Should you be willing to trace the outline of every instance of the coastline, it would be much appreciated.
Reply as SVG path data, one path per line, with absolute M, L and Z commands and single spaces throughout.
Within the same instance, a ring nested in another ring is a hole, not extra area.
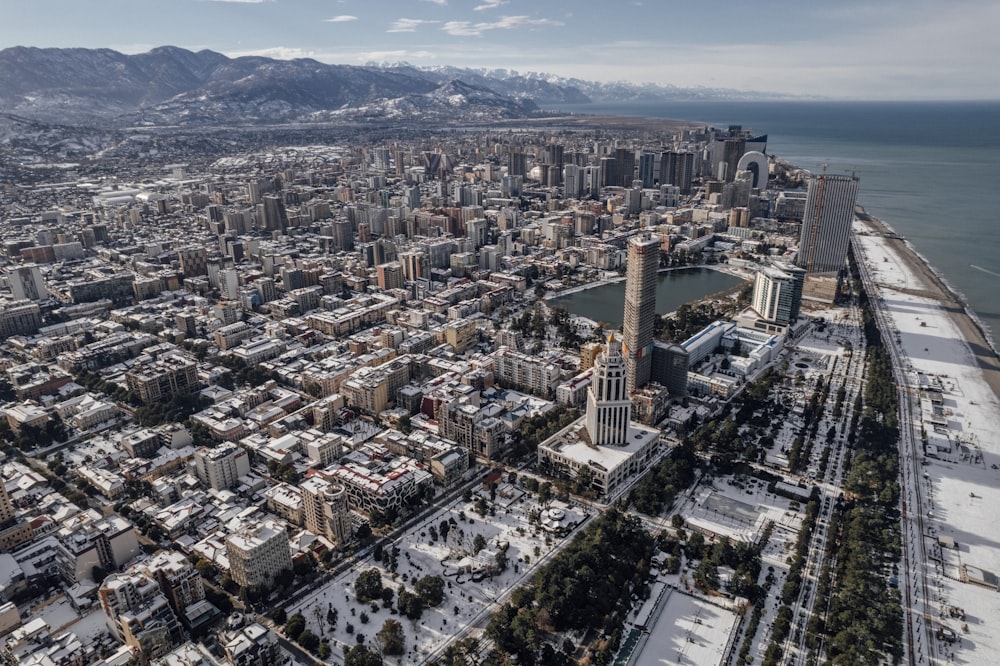
M 856 215 L 863 220 L 881 229 L 882 233 L 896 237 L 905 245 L 909 253 L 913 255 L 924 264 L 928 275 L 933 277 L 932 282 L 936 282 L 939 289 L 964 308 L 968 316 L 973 319 L 986 343 L 994 353 L 1000 355 L 1000 350 L 997 346 L 991 330 L 981 319 L 978 314 L 970 304 L 966 296 L 945 277 L 907 238 L 898 232 L 888 223 L 868 213 L 864 207 L 859 204 L 856 208 Z
M 943 278 L 909 241 L 895 231 L 890 225 L 866 212 L 862 207 L 858 206 L 855 218 L 869 229 L 869 235 L 879 237 L 880 241 L 905 261 L 907 269 L 925 285 L 925 289 L 895 289 L 901 292 L 927 298 L 937 302 L 961 334 L 982 374 L 983 379 L 996 397 L 1000 400 L 1000 357 L 989 331 L 968 304 L 966 299 Z

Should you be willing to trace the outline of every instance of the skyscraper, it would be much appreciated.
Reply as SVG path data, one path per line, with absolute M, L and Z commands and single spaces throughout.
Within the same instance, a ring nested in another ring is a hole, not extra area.
M 682 194 L 689 194 L 694 172 L 694 154 L 690 152 L 681 152 L 667 151 L 660 154 L 660 183 L 674 185 L 680 188 Z
M 46 285 L 39 266 L 32 264 L 11 268 L 8 274 L 8 281 L 15 300 L 27 300 L 36 301 L 45 300 L 49 297 Z
M 639 179 L 643 181 L 643 188 L 651 188 L 655 185 L 656 175 L 654 169 L 656 154 L 644 152 L 639 155 Z
M 650 376 L 656 304 L 656 278 L 659 265 L 659 238 L 635 236 L 629 240 L 627 259 L 623 335 L 623 345 L 627 368 L 627 389 L 631 391 L 648 383 Z
M 800 240 L 799 252 L 796 263 L 810 274 L 835 273 L 844 267 L 850 236 L 851 222 L 853 218 L 859 182 L 856 176 L 822 174 L 811 177 L 809 181 Z
M 626 384 L 627 367 L 622 352 L 622 346 L 613 333 L 609 336 L 606 351 L 596 356 L 591 384 L 588 390 L 585 426 L 591 442 L 594 446 L 622 446 L 628 443 L 627 439 L 631 415 L 631 402 L 628 395 Z
M 759 269 L 755 278 L 752 305 L 753 310 L 764 319 L 783 325 L 794 323 L 798 316 L 801 302 L 805 272 L 802 268 L 783 264 L 777 264 L 773 266 L 765 266 Z
M 623 187 L 629 187 L 635 175 L 635 152 L 627 148 L 616 148 L 614 153 L 615 165 L 615 169 L 613 173 L 613 182 L 609 182 L 608 185 Z

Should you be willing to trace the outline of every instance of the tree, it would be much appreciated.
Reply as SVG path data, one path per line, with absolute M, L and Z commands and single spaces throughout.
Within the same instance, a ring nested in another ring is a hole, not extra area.
M 399 621 L 390 618 L 385 621 L 381 629 L 377 632 L 376 637 L 382 648 L 383 655 L 402 655 L 405 651 L 405 639 L 402 625 Z
M 300 635 L 305 629 L 305 620 L 301 613 L 296 613 L 288 619 L 284 627 L 284 632 L 287 637 L 292 640 L 297 640 Z
M 297 640 L 298 643 L 308 650 L 313 651 L 320 645 L 320 639 L 314 634 L 310 630 L 306 629 L 299 636 Z
M 482 534 L 477 533 L 473 540 L 473 552 L 477 553 L 483 549 L 487 544 L 485 539 Z
M 399 418 L 398 423 L 399 430 L 405 434 L 409 434 L 412 430 L 411 420 L 411 416 L 409 414 L 405 414 Z
M 440 576 L 432 575 L 421 577 L 415 584 L 415 592 L 419 595 L 425 606 L 430 607 L 434 607 L 440 604 L 444 598 L 444 581 Z
M 275 607 L 269 614 L 270 618 L 277 624 L 284 624 L 287 620 L 287 615 L 285 609 L 282 607 Z
M 408 618 L 412 620 L 417 620 L 421 617 L 423 609 L 423 602 L 421 597 L 402 588 L 397 595 L 397 606 L 400 612 Z
M 359 643 L 345 650 L 344 666 L 382 666 L 383 661 L 376 652 L 372 652 L 364 643 Z
M 361 573 L 355 583 L 355 590 L 357 598 L 361 601 L 369 601 L 380 598 L 383 588 L 380 571 L 374 567 L 366 571 Z

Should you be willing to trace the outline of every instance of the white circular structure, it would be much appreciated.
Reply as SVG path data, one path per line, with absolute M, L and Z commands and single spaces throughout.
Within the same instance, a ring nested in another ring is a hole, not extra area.
M 762 190 L 767 189 L 768 171 L 768 166 L 767 157 L 762 153 L 758 151 L 749 151 L 742 156 L 739 161 L 737 167 L 737 171 L 741 171 L 748 170 L 754 174 L 753 187 Z

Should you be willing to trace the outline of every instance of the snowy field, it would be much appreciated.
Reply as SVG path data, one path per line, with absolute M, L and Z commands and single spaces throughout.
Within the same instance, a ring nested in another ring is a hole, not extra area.
M 290 615 L 301 611 L 309 630 L 329 640 L 335 656 L 342 658 L 343 646 L 356 644 L 360 633 L 369 646 L 386 619 L 394 618 L 404 626 L 406 653 L 401 657 L 386 657 L 388 664 L 418 664 L 430 659 L 451 640 L 464 635 L 466 629 L 483 626 L 504 595 L 525 581 L 533 570 L 550 556 L 563 539 L 529 523 L 529 511 L 542 509 L 533 495 L 525 494 L 511 500 L 498 496 L 494 516 L 481 517 L 475 511 L 476 501 L 458 501 L 411 530 L 392 546 L 399 548 L 397 572 L 393 572 L 370 558 L 286 611 Z M 394 601 L 402 587 L 412 592 L 414 583 L 423 576 L 440 575 L 445 579 L 444 601 L 436 607 L 424 609 L 422 617 L 415 621 L 384 607 L 381 602 L 360 603 L 355 596 L 355 583 L 360 573 L 374 567 L 380 570 L 384 586 L 394 589 Z M 506 571 L 493 577 L 457 572 L 470 554 L 478 534 L 487 544 L 482 553 L 487 554 L 505 545 L 509 564 Z M 583 509 L 550 501 L 549 508 L 562 508 L 563 523 L 580 523 L 588 517 Z M 431 528 L 440 529 L 441 521 L 454 521 L 446 539 L 432 540 Z M 327 617 L 331 608 L 336 614 L 337 623 L 331 626 Z M 481 493 L 489 505 L 489 492 Z M 368 617 L 362 622 L 361 613 Z
M 958 550 L 946 553 L 929 545 L 926 550 L 929 562 L 922 563 L 928 573 L 928 594 L 936 623 L 951 627 L 960 638 L 954 646 L 938 641 L 938 656 L 958 664 L 1000 663 L 1000 633 L 996 629 L 996 618 L 1000 618 L 1000 597 L 996 590 L 959 580 L 961 564 L 1000 575 L 1000 511 L 1000 461 L 1000 404 L 982 377 L 967 343 L 948 315 L 936 301 L 901 291 L 922 288 L 919 278 L 907 272 L 905 263 L 875 237 L 856 236 L 874 280 L 879 284 L 883 306 L 896 328 L 896 338 L 909 362 L 904 379 L 909 386 L 936 385 L 942 389 L 941 404 L 936 415 L 929 400 L 920 400 L 919 426 L 928 432 L 930 441 L 946 443 L 943 451 L 930 450 L 936 458 L 925 458 L 919 478 L 925 535 L 933 546 L 939 536 L 954 538 Z M 956 619 L 948 612 L 952 606 L 964 609 L 965 620 Z

